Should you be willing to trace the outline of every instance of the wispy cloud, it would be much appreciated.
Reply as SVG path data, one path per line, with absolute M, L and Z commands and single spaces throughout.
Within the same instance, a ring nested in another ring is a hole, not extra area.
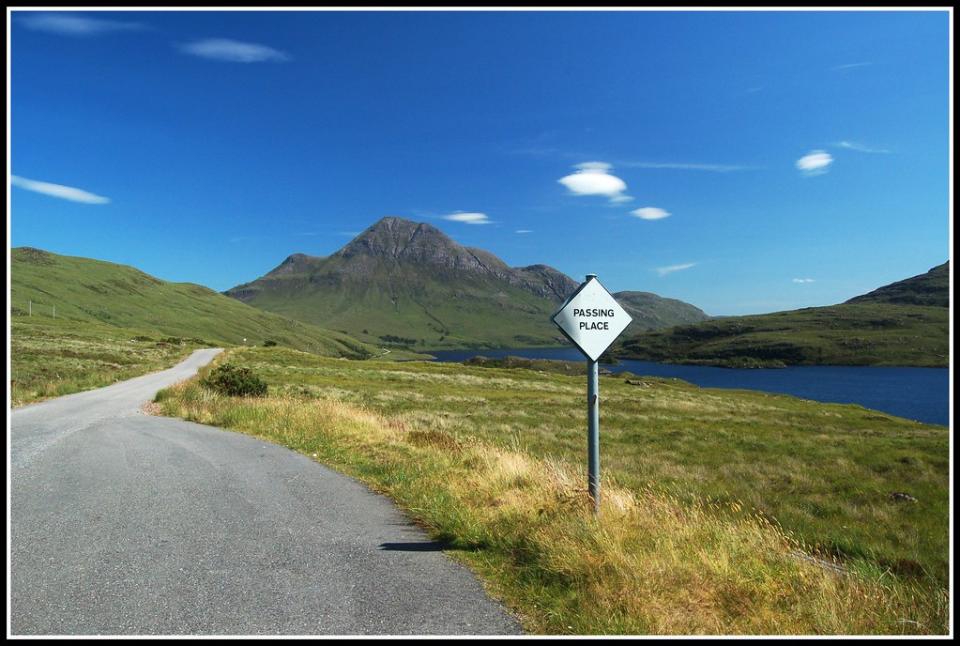
M 794 278 L 793 277 L 792 282 L 798 284 L 807 284 L 815 282 L 815 279 L 809 278 Z
M 552 146 L 524 145 L 510 148 L 506 151 L 510 154 L 537 157 L 569 157 L 569 153 L 567 153 L 558 147 Z
M 78 188 L 53 183 L 34 180 L 12 175 L 11 180 L 12 185 L 26 190 L 70 201 L 89 204 L 105 204 L 110 202 L 109 198 L 97 195 Z
M 831 71 L 843 71 L 862 67 L 869 66 L 873 64 L 872 62 L 858 62 L 854 63 L 850 63 L 837 65 L 830 68 Z
M 646 220 L 657 220 L 669 217 L 671 213 L 661 208 L 655 207 L 643 207 L 631 211 L 630 214 L 638 218 Z
M 18 19 L 18 23 L 29 29 L 71 36 L 93 36 L 113 32 L 142 30 L 147 27 L 142 23 L 110 20 L 72 14 L 58 13 L 41 13 L 24 16 Z
M 533 232 L 532 230 L 524 229 L 519 229 L 514 232 L 517 234 L 528 234 Z
M 477 212 L 456 212 L 442 217 L 443 219 L 451 221 L 474 225 L 482 225 L 489 224 L 491 222 L 486 214 Z
M 633 198 L 625 193 L 627 186 L 623 180 L 609 172 L 613 167 L 606 162 L 592 161 L 578 164 L 574 166 L 577 171 L 558 180 L 563 185 L 574 195 L 596 195 L 603 196 L 609 199 L 611 203 L 622 203 L 631 201 Z
M 860 143 L 845 140 L 834 143 L 834 146 L 858 152 L 876 154 L 888 154 L 892 152 L 887 149 L 875 148 L 869 147 Z
M 833 160 L 832 156 L 827 152 L 820 150 L 814 150 L 796 161 L 796 166 L 805 176 L 814 176 L 826 173 Z
M 215 61 L 244 63 L 265 62 L 282 62 L 292 59 L 288 54 L 268 46 L 254 43 L 249 43 L 220 38 L 210 38 L 177 45 L 178 49 L 184 53 Z
M 672 273 L 685 270 L 694 267 L 698 263 L 684 263 L 681 264 L 659 267 L 655 269 L 658 275 L 662 277 Z
M 759 167 L 752 166 L 728 164 L 695 163 L 681 162 L 662 162 L 640 161 L 626 161 L 619 164 L 623 166 L 633 168 L 664 169 L 685 170 L 715 172 L 723 173 L 750 170 L 755 170 Z

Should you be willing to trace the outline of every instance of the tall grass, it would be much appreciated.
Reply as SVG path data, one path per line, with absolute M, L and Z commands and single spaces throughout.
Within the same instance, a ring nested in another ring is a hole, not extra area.
M 517 443 L 495 443 L 461 432 L 438 416 L 388 415 L 332 395 L 289 393 L 254 399 L 223 397 L 205 389 L 194 380 L 160 392 L 156 398 L 160 413 L 233 429 L 284 445 L 359 478 L 395 500 L 449 548 L 448 552 L 474 569 L 493 593 L 516 611 L 527 631 L 556 634 L 887 634 L 946 633 L 949 602 L 945 591 L 865 569 L 847 570 L 826 555 L 816 553 L 766 515 L 742 510 L 740 502 L 681 498 L 652 487 L 629 488 L 606 482 L 599 518 L 592 516 L 581 469 L 565 460 L 532 454 Z
M 201 345 L 192 340 L 174 339 L 160 335 L 149 336 L 140 331 L 72 321 L 55 320 L 44 322 L 28 322 L 16 321 L 12 322 L 10 369 L 10 386 L 11 406 L 15 407 L 49 398 L 100 387 L 174 365 Z

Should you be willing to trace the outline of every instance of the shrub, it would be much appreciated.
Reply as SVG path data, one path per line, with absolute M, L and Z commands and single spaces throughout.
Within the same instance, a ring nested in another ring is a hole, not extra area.
M 267 384 L 258 377 L 249 368 L 236 366 L 226 363 L 213 368 L 200 382 L 203 386 L 221 394 L 231 396 L 264 396 L 267 392 Z
M 277 342 L 271 339 L 269 339 L 264 342 L 264 347 L 272 347 L 277 346 Z

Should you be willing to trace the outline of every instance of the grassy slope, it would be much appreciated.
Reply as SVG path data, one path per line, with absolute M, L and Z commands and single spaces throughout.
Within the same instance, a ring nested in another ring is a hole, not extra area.
M 949 263 L 943 263 L 924 274 L 888 285 L 838 305 L 751 316 L 730 317 L 641 334 L 623 340 L 615 349 L 616 356 L 648 360 L 739 366 L 788 364 L 883 365 L 947 367 L 949 358 Z
M 28 301 L 32 300 L 34 315 L 52 316 L 52 306 L 56 305 L 58 318 L 76 321 L 102 323 L 118 327 L 151 330 L 168 335 L 197 338 L 217 344 L 241 344 L 245 338 L 249 344 L 258 345 L 269 339 L 283 345 L 320 354 L 354 356 L 377 353 L 376 349 L 365 345 L 345 334 L 319 328 L 250 307 L 200 285 L 162 281 L 131 267 L 85 258 L 63 256 L 26 248 L 12 249 L 11 314 L 14 319 L 25 318 L 28 313 Z
M 451 283 L 421 275 L 408 269 L 393 268 L 365 278 L 365 284 L 312 284 L 302 276 L 286 276 L 273 279 L 270 290 L 263 290 L 247 302 L 256 307 L 317 325 L 349 331 L 361 340 L 378 344 L 380 336 L 388 335 L 416 339 L 413 350 L 471 347 L 516 347 L 534 345 L 560 345 L 564 340 L 549 320 L 557 305 L 520 289 L 479 281 Z M 327 259 L 328 271 L 334 271 L 338 258 Z
M 881 287 L 866 294 L 850 299 L 847 303 L 863 303 L 867 302 L 880 303 L 903 304 L 943 307 L 949 307 L 949 261 L 933 268 L 926 273 Z
M 801 365 L 822 364 L 845 365 L 885 365 L 947 367 L 949 358 L 949 312 L 947 308 L 909 305 L 859 303 L 805 309 L 762 315 L 717 319 L 691 326 L 680 326 L 661 331 L 644 333 L 624 340 L 614 351 L 617 357 L 648 360 L 721 365 Z
M 189 384 L 158 396 L 164 412 L 255 434 L 312 455 L 364 479 L 395 498 L 477 570 L 523 616 L 527 629 L 549 632 L 716 633 L 944 632 L 948 547 L 948 431 L 847 405 L 829 405 L 755 392 L 700 389 L 676 380 L 603 378 L 602 457 L 605 496 L 602 524 L 592 522 L 583 495 L 583 377 L 525 370 L 417 363 L 337 362 L 290 351 L 236 350 L 231 359 L 254 368 L 272 385 L 267 400 L 229 400 Z M 790 555 L 802 544 L 839 557 L 854 576 L 838 576 Z M 910 493 L 918 502 L 898 502 L 892 492 Z
M 269 339 L 279 344 L 327 356 L 377 356 L 381 350 L 338 332 L 325 330 L 253 308 L 198 285 L 164 282 L 130 267 L 90 259 L 64 256 L 28 248 L 12 249 L 11 298 L 11 405 L 15 405 L 96 387 L 173 365 L 193 348 L 216 345 L 260 344 Z M 415 355 L 394 351 L 389 358 Z M 33 315 L 29 315 L 28 302 L 32 301 Z M 163 340 L 174 336 L 173 343 Z
M 628 336 L 647 330 L 661 329 L 677 325 L 698 323 L 709 318 L 703 311 L 688 303 L 675 299 L 664 298 L 652 293 L 646 292 L 623 291 L 613 295 L 620 304 L 630 314 L 632 321 L 623 334 Z

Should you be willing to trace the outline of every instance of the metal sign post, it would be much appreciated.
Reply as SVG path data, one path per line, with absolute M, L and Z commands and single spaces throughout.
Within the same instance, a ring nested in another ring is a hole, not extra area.
M 598 361 L 588 359 L 587 382 L 588 446 L 588 486 L 589 494 L 593 502 L 595 514 L 599 512 L 600 495 L 599 490 L 599 475 L 600 471 L 599 458 L 599 377 Z
M 585 281 L 551 318 L 563 333 L 587 358 L 588 468 L 588 488 L 595 514 L 599 513 L 600 497 L 599 441 L 599 374 L 598 359 L 603 353 L 632 320 L 627 313 L 598 281 L 596 274 L 588 274 Z

